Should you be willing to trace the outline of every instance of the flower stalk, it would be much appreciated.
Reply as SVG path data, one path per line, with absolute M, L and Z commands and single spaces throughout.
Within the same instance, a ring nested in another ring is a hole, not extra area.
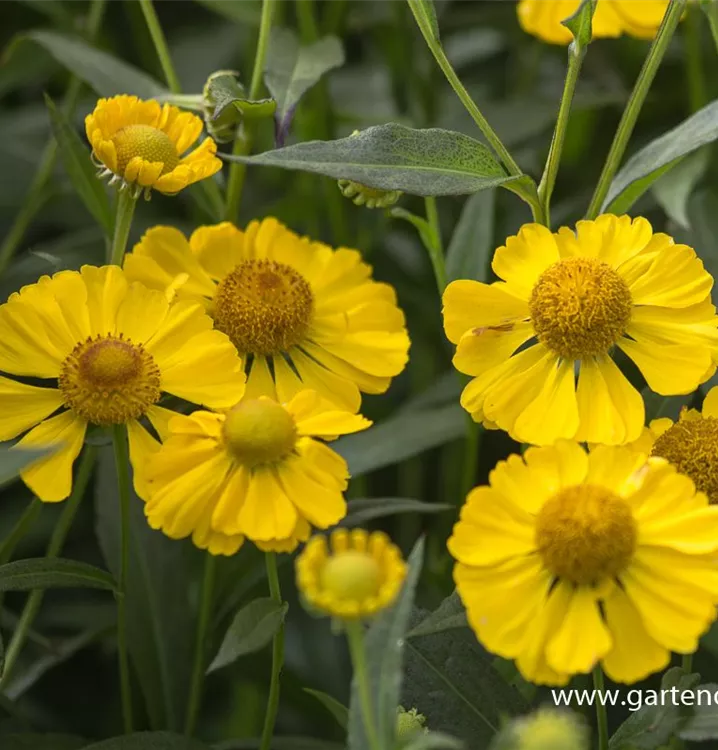
M 355 680 L 357 685 L 363 720 L 370 750 L 381 750 L 376 728 L 375 715 L 372 698 L 372 692 L 367 670 L 366 655 L 363 626 L 358 619 L 345 621 L 345 629 L 347 637 Z
M 114 231 L 110 254 L 110 264 L 122 266 L 123 259 L 126 249 L 133 216 L 137 201 L 137 197 L 132 192 L 130 188 L 118 190 Z
M 272 666 L 270 687 L 263 729 L 261 737 L 260 750 L 270 750 L 279 703 L 280 691 L 280 681 L 284 658 L 284 624 L 283 620 L 273 638 L 272 649 Z M 276 552 L 266 552 L 265 558 L 270 596 L 277 604 L 281 605 L 282 601 L 277 565 Z

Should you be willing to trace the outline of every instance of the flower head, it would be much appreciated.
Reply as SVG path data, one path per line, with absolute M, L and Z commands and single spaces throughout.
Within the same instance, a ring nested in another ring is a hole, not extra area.
M 501 730 L 495 750 L 506 748 L 514 750 L 590 750 L 590 731 L 580 716 L 569 711 L 550 707 L 543 707 L 529 715 L 516 719 Z
M 365 429 L 371 423 L 363 417 L 338 410 L 313 392 L 304 390 L 284 405 L 264 396 L 246 397 L 226 413 L 196 412 L 188 416 L 177 416 L 170 421 L 162 446 L 145 464 L 140 495 L 146 501 L 145 512 L 151 526 L 174 538 L 192 537 L 194 544 L 215 554 L 234 554 L 247 537 L 263 550 L 289 552 L 308 537 L 312 526 L 325 529 L 341 520 L 347 512 L 342 493 L 347 484 L 348 470 L 345 460 L 319 440 Z
M 715 619 L 715 606 L 718 601 L 718 507 L 709 506 L 707 497 L 664 459 L 647 457 L 627 446 L 598 446 L 589 455 L 576 443 L 561 440 L 553 446 L 529 449 L 522 458 L 515 455 L 499 463 L 489 477 L 490 484 L 471 491 L 447 546 L 456 561 L 453 575 L 472 628 L 487 650 L 515 661 L 519 670 L 530 682 L 562 686 L 575 674 L 590 672 L 599 661 L 614 682 L 633 683 L 667 666 L 671 652 L 693 653 L 700 637 Z
M 713 374 L 718 353 L 718 318 L 709 298 L 713 280 L 692 248 L 676 244 L 666 234 L 654 234 L 647 220 L 604 215 L 593 221 L 579 221 L 575 232 L 564 227 L 554 234 L 539 224 L 526 225 L 494 253 L 493 269 L 501 281 L 491 284 L 460 280 L 449 285 L 444 295 L 444 324 L 447 337 L 458 346 L 453 362 L 457 369 L 474 377 L 462 394 L 461 403 L 477 422 L 493 423 L 521 442 L 549 444 L 560 438 L 617 445 L 638 439 L 644 423 L 644 400 L 611 359 L 616 346 L 635 362 L 651 389 L 662 395 L 690 392 Z
M 337 250 L 294 234 L 274 219 L 251 222 L 245 232 L 228 223 L 198 228 L 188 240 L 176 229 L 159 226 L 148 231 L 123 262 L 129 276 L 157 289 L 171 289 L 179 298 L 200 300 L 214 319 L 216 327 L 228 335 L 247 364 L 249 394 L 268 395 L 284 403 L 301 390 L 311 388 L 343 408 L 358 411 L 361 391 L 381 394 L 406 364 L 409 341 L 393 288 L 371 280 L 371 267 L 362 262 L 359 252 L 341 247 Z
M 135 96 L 121 95 L 98 101 L 94 111 L 85 118 L 86 134 L 92 148 L 93 157 L 100 163 L 102 176 L 112 175 L 111 183 L 118 181 L 138 195 L 144 190 L 147 198 L 152 188 L 166 194 L 175 194 L 189 185 L 212 175 L 221 169 L 222 163 L 216 156 L 216 143 L 208 137 L 191 153 L 183 155 L 198 139 L 203 128 L 202 120 L 192 113 L 183 111 L 170 104 L 161 105 L 155 100 L 143 101 Z
M 664 16 L 669 0 L 598 0 L 593 19 L 592 30 L 594 38 L 609 37 L 617 37 L 624 33 L 643 39 L 649 39 L 654 37 Z M 523 30 L 549 43 L 566 45 L 572 41 L 572 33 L 561 23 L 576 12 L 581 4 L 581 0 L 520 0 L 517 8 L 518 18 Z
M 214 408 L 229 408 L 243 395 L 245 379 L 238 356 L 227 337 L 212 328 L 212 322 L 199 305 L 186 301 L 170 304 L 163 293 L 127 281 L 124 272 L 117 266 L 96 267 L 85 266 L 79 271 L 63 271 L 23 288 L 0 307 L 0 370 L 12 375 L 53 380 L 52 385 L 38 387 L 0 376 L 0 440 L 8 440 L 26 432 L 17 447 L 31 447 L 59 443 L 60 450 L 28 467 L 21 476 L 42 501 L 62 501 L 72 490 L 72 465 L 81 448 L 88 425 L 128 425 L 130 457 L 136 469 L 155 442 L 139 420 L 146 417 L 161 436 L 172 413 L 158 404 L 163 391 Z
M 345 620 L 371 617 L 392 604 L 398 595 L 406 575 L 406 565 L 399 550 L 383 532 L 367 532 L 361 529 L 339 529 L 332 532 L 328 541 L 326 536 L 314 536 L 306 545 L 296 561 L 297 587 L 311 609 Z
M 684 408 L 676 422 L 667 417 L 653 420 L 634 444 L 634 448 L 668 460 L 681 473 L 692 479 L 698 489 L 707 495 L 711 504 L 718 504 L 718 387 L 714 387 L 707 394 L 701 411 Z

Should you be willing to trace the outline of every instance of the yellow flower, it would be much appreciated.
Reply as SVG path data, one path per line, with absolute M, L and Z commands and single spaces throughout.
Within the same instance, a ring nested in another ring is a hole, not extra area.
M 207 549 L 213 554 L 235 554 L 247 536 L 262 550 L 289 552 L 309 536 L 312 525 L 323 529 L 337 523 L 347 512 L 342 493 L 347 486 L 348 470 L 345 460 L 316 438 L 333 439 L 337 436 L 365 429 L 371 423 L 361 416 L 338 410 L 312 391 L 305 390 L 293 397 L 289 403 L 281 404 L 267 397 L 245 398 L 226 414 L 198 411 L 188 416 L 176 416 L 171 420 L 162 446 L 144 465 L 141 496 L 146 502 L 145 513 L 151 526 L 176 539 L 191 535 L 196 546 Z
M 214 408 L 227 408 L 236 403 L 243 393 L 245 379 L 235 349 L 224 335 L 212 329 L 212 323 L 200 306 L 186 301 L 171 305 L 162 293 L 128 281 L 119 266 L 83 267 L 80 272 L 62 271 L 15 292 L 0 308 L 0 371 L 18 376 L 52 380 L 58 384 L 39 387 L 0 376 L 0 440 L 9 440 L 29 430 L 17 447 L 32 447 L 58 443 L 62 447 L 52 455 L 33 464 L 20 475 L 41 501 L 53 502 L 65 499 L 71 492 L 73 462 L 80 451 L 88 425 L 128 425 L 130 458 L 136 469 L 156 442 L 138 420 L 146 417 L 161 436 L 174 413 L 158 405 L 163 391 Z
M 362 262 L 359 252 L 341 247 L 336 251 L 323 244 L 296 235 L 273 218 L 250 222 L 245 232 L 228 223 L 198 228 L 188 240 L 175 228 L 160 226 L 150 229 L 123 262 L 129 276 L 155 288 L 174 290 L 179 297 L 201 300 L 214 319 L 215 327 L 227 334 L 245 360 L 248 371 L 248 395 L 267 395 L 285 403 L 303 388 L 315 390 L 347 410 L 358 411 L 361 393 L 382 393 L 406 364 L 409 341 L 393 287 L 371 279 L 371 267 Z
M 361 529 L 348 530 L 338 529 L 331 533 L 328 543 L 326 536 L 315 536 L 308 542 L 296 561 L 297 586 L 306 603 L 314 610 L 346 620 L 371 617 L 392 604 L 400 591 L 406 575 L 406 565 L 399 550 L 384 533 L 376 531 L 370 534 Z
M 540 224 L 527 224 L 494 253 L 493 270 L 502 281 L 490 284 L 464 280 L 452 282 L 444 294 L 444 327 L 449 340 L 458 345 L 453 362 L 457 369 L 474 377 L 462 394 L 461 403 L 476 421 L 492 422 L 522 443 L 549 444 L 560 438 L 617 445 L 638 439 L 645 421 L 643 400 L 610 357 L 615 345 L 633 360 L 654 392 L 665 395 L 691 392 L 713 375 L 718 347 L 718 319 L 709 298 L 713 280 L 692 248 L 676 244 L 666 234 L 654 234 L 646 219 L 602 215 L 594 221 L 579 221 L 575 233 L 564 227 L 554 234 Z
M 640 38 L 649 39 L 654 37 L 662 20 L 668 5 L 668 0 L 598 0 L 593 20 L 593 38 L 617 37 L 624 33 Z M 520 0 L 517 8 L 518 18 L 523 30 L 547 42 L 557 44 L 569 44 L 573 38 L 571 33 L 561 22 L 573 15 L 579 8 L 581 0 Z
M 122 95 L 98 101 L 94 111 L 85 118 L 86 135 L 92 147 L 93 158 L 99 162 L 102 176 L 113 175 L 109 184 L 119 181 L 137 195 L 144 190 L 147 198 L 151 189 L 167 194 L 174 194 L 191 184 L 213 175 L 221 169 L 222 163 L 216 156 L 216 143 L 209 137 L 190 153 L 182 156 L 199 139 L 203 126 L 202 120 L 191 112 L 184 112 L 170 104 L 161 105 L 155 100 L 143 101 L 135 96 Z
M 631 445 L 636 449 L 666 459 L 681 473 L 692 479 L 698 489 L 707 495 L 711 504 L 718 504 L 718 387 L 714 387 L 706 395 L 701 412 L 694 409 L 683 409 L 677 422 L 673 422 L 670 418 L 653 419 L 636 442 Z
M 563 685 L 575 674 L 589 673 L 599 661 L 613 681 L 631 684 L 668 665 L 671 652 L 693 653 L 700 637 L 715 619 L 718 599 L 718 507 L 710 506 L 706 496 L 664 459 L 647 457 L 626 446 L 598 446 L 589 455 L 575 442 L 559 441 L 553 446 L 530 449 L 499 463 L 489 476 L 490 486 L 476 487 L 469 495 L 447 546 L 455 559 L 454 578 L 472 628 L 487 650 L 513 660 L 526 679 L 539 684 Z
M 590 750 L 590 733 L 581 716 L 572 712 L 551 707 L 543 707 L 529 715 L 513 720 L 501 733 L 506 737 L 506 745 L 517 750 Z

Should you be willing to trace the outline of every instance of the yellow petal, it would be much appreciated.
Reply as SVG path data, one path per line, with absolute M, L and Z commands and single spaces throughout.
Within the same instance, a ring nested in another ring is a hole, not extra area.
M 278 398 L 275 383 L 271 375 L 266 357 L 257 355 L 252 360 L 246 386 L 245 394 L 245 398 L 257 398 L 260 396 L 267 396 L 276 400 Z
M 303 353 L 297 348 L 293 348 L 290 353 L 291 359 L 298 373 L 304 388 L 315 390 L 340 408 L 354 412 L 358 411 L 361 401 L 361 395 L 355 383 L 328 369 L 319 364 Z
M 346 411 L 337 410 L 334 404 L 323 399 L 318 392 L 311 390 L 304 390 L 295 395 L 293 399 L 286 404 L 286 408 L 294 418 L 299 435 L 303 435 L 326 438 L 333 438 L 339 435 L 354 433 L 368 428 L 372 422 L 363 417 Z
M 695 492 L 695 486 L 689 478 L 678 473 L 675 468 L 662 458 L 653 457 L 632 476 L 628 478 L 623 496 L 633 509 L 634 516 L 639 520 L 641 525 L 646 527 L 654 522 L 661 523 L 667 519 L 674 519 L 695 511 L 701 511 L 707 507 L 707 499 L 705 495 Z
M 646 463 L 647 455 L 639 452 L 615 446 L 598 445 L 589 454 L 588 460 L 589 464 L 586 479 L 587 483 L 600 485 L 612 490 L 621 497 L 633 496 L 642 480 L 642 470 Z M 632 498 L 631 502 L 634 507 L 638 505 L 640 501 Z
M 522 345 L 534 335 L 533 326 L 527 322 L 521 322 L 502 328 L 477 328 L 467 331 L 459 340 L 452 362 L 455 368 L 463 373 L 476 376 L 507 361 Z
M 60 391 L 54 388 L 39 388 L 14 381 L 0 376 L 0 440 L 11 440 L 43 420 L 63 405 L 64 401 Z
M 249 487 L 250 477 L 250 471 L 241 465 L 237 465 L 232 468 L 211 516 L 211 527 L 215 532 L 227 535 L 238 535 L 240 527 L 239 521 L 240 511 L 246 499 Z
M 176 412 L 157 405 L 153 405 L 147 409 L 146 415 L 157 432 L 161 440 L 165 440 L 169 433 L 169 424 L 170 420 L 177 416 Z
M 708 506 L 678 516 L 667 512 L 662 515 L 655 511 L 650 518 L 642 517 L 639 532 L 639 544 L 664 547 L 692 554 L 713 553 L 718 551 L 718 506 Z M 665 494 L 661 499 L 663 505 L 668 506 Z M 662 489 L 667 490 L 668 486 L 664 482 Z
M 603 657 L 602 664 L 608 677 L 616 682 L 629 683 L 639 682 L 654 672 L 661 671 L 669 664 L 671 656 L 670 651 L 657 643 L 651 638 L 645 628 L 639 612 L 621 587 L 614 586 L 610 594 L 603 602 L 606 623 L 612 635 L 613 645 L 610 651 Z
M 275 469 L 259 467 L 252 472 L 245 501 L 239 512 L 238 525 L 244 535 L 253 540 L 265 541 L 288 538 L 296 524 L 298 516 L 294 506 L 287 496 L 280 482 Z
M 337 523 L 346 515 L 347 509 L 341 490 L 327 486 L 320 476 L 310 476 L 305 470 L 305 461 L 299 460 L 287 460 L 279 472 L 279 480 L 285 492 L 301 515 L 310 523 L 317 528 L 325 529 Z
M 17 443 L 17 448 L 28 448 L 58 446 L 56 450 L 49 456 L 34 463 L 24 470 L 20 476 L 42 502 L 58 502 L 68 497 L 72 490 L 72 468 L 75 460 L 81 451 L 87 426 L 87 422 L 70 411 L 65 412 L 42 422 Z
M 703 416 L 712 417 L 718 417 L 718 386 L 715 386 L 709 390 L 705 397 L 702 408 L 702 412 Z
M 127 293 L 128 283 L 123 271 L 117 266 L 111 266 L 95 267 L 86 265 L 82 267 L 81 274 L 87 289 L 87 305 L 91 332 L 95 335 L 104 335 L 117 332 L 117 312 Z
M 245 233 L 229 222 L 223 222 L 212 226 L 203 226 L 195 229 L 189 239 L 189 245 L 193 254 L 207 275 L 216 280 L 221 280 L 231 272 L 238 265 L 246 259 L 245 240 Z
M 302 349 L 321 365 L 349 381 L 356 384 L 362 392 L 375 394 L 384 393 L 388 388 L 391 382 L 391 378 L 374 376 L 355 367 L 334 354 L 329 350 L 310 341 L 302 343 Z
M 548 664 L 559 673 L 578 674 L 590 672 L 594 667 L 611 649 L 613 643 L 610 633 L 602 619 L 594 590 L 585 586 L 578 586 L 574 592 L 560 627 L 556 633 L 551 635 L 547 645 L 546 656 Z
M 132 420 L 127 423 L 129 450 L 129 455 L 133 473 L 133 482 L 135 491 L 139 497 L 146 500 L 149 496 L 149 491 L 146 479 L 146 464 L 150 456 L 158 451 L 161 446 L 137 420 Z
M 155 334 L 161 326 L 168 312 L 169 304 L 164 294 L 157 290 L 152 290 L 137 282 L 130 284 L 126 295 L 119 306 L 117 314 L 117 330 L 133 343 L 138 344 L 143 344 Z

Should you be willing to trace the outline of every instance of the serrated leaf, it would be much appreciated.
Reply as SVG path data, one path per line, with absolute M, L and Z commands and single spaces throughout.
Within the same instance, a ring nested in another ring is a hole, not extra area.
M 349 713 L 348 708 L 331 696 L 321 691 L 305 688 L 304 691 L 318 700 L 332 715 L 343 729 L 347 729 Z
M 53 448 L 39 449 L 34 449 L 12 448 L 6 445 L 0 445 L 0 487 L 18 477 L 22 470 L 38 459 L 48 455 L 53 451 Z
M 116 584 L 111 574 L 94 566 L 78 561 L 59 558 L 31 558 L 11 562 L 0 566 L 0 591 L 13 591 L 54 588 L 96 588 L 117 591 Z
M 391 748 L 395 745 L 396 722 L 396 712 L 399 702 L 403 671 L 404 637 L 412 610 L 415 591 L 423 561 L 424 542 L 421 538 L 415 546 L 408 560 L 408 574 L 398 598 L 394 605 L 380 614 L 366 633 L 365 640 L 366 666 L 375 713 L 376 729 L 380 748 Z M 352 682 L 347 741 L 347 750 L 366 750 L 370 745 L 365 729 L 357 680 L 353 678 Z
M 163 732 L 140 732 L 109 739 L 85 746 L 81 750 L 209 750 L 208 746 L 197 740 L 173 733 L 161 731 Z
M 394 123 L 371 127 L 355 135 L 332 141 L 309 141 L 247 157 L 225 156 L 228 160 L 314 173 L 338 179 L 350 179 L 370 187 L 385 190 L 400 190 L 407 193 L 424 196 L 468 194 L 500 185 L 510 186 L 524 178 L 510 177 L 485 146 L 478 141 L 461 133 L 436 128 L 419 130 Z
M 49 52 L 58 62 L 84 81 L 102 97 L 109 97 L 119 94 L 132 94 L 148 99 L 168 93 L 165 87 L 138 69 L 109 54 L 92 47 L 79 38 L 51 31 L 38 30 L 22 34 L 14 39 L 7 51 L 5 57 L 11 54 L 17 45 L 27 40 L 37 43 Z
M 437 408 L 405 411 L 360 433 L 343 437 L 331 446 L 347 460 L 352 476 L 359 476 L 370 471 L 397 463 L 462 436 L 466 427 L 466 414 L 456 402 Z
M 689 199 L 693 191 L 705 173 L 710 159 L 709 149 L 703 148 L 679 160 L 678 164 L 657 180 L 652 186 L 652 192 L 656 200 L 666 213 L 668 217 L 682 227 L 687 229 L 691 228 L 687 211 Z
M 583 49 L 592 41 L 592 22 L 595 11 L 596 4 L 596 0 L 582 0 L 581 4 L 574 14 L 560 23 L 572 32 L 576 44 Z
M 487 190 L 471 196 L 466 200 L 446 253 L 446 268 L 448 282 L 459 279 L 468 279 L 486 282 L 489 274 L 489 266 L 494 248 L 495 191 Z
M 450 596 L 444 599 L 436 610 L 430 613 L 410 630 L 407 634 L 406 638 L 413 638 L 438 633 L 456 628 L 468 627 L 466 611 L 458 594 L 455 590 Z
M 260 598 L 254 600 L 241 609 L 237 614 L 227 631 L 217 654 L 207 669 L 208 673 L 229 665 L 241 657 L 260 650 L 268 645 L 283 622 L 288 609 L 288 604 L 284 602 L 280 604 L 269 598 Z
M 640 196 L 662 175 L 678 163 L 681 158 L 718 138 L 718 100 L 707 105 L 676 127 L 650 143 L 632 157 L 614 178 L 601 210 L 619 214 L 627 211 Z
M 387 498 L 359 498 L 351 500 L 347 503 L 347 514 L 340 524 L 344 526 L 352 526 L 363 525 L 372 520 L 392 515 L 403 513 L 434 514 L 454 508 L 453 504 L 443 503 L 430 503 L 408 498 L 385 497 Z
M 327 36 L 308 46 L 302 46 L 295 32 L 285 28 L 273 28 L 271 34 L 264 70 L 264 78 L 267 88 L 277 103 L 276 119 L 278 143 L 283 143 L 296 107 L 302 96 L 330 70 L 341 66 L 344 62 L 344 53 L 340 40 L 333 36 Z
M 90 150 L 80 138 L 63 113 L 57 109 L 53 101 L 45 94 L 45 100 L 50 116 L 53 132 L 57 142 L 59 155 L 72 184 L 85 206 L 103 229 L 106 235 L 111 236 L 113 229 L 113 213 L 102 182 L 98 178 L 90 157 Z

